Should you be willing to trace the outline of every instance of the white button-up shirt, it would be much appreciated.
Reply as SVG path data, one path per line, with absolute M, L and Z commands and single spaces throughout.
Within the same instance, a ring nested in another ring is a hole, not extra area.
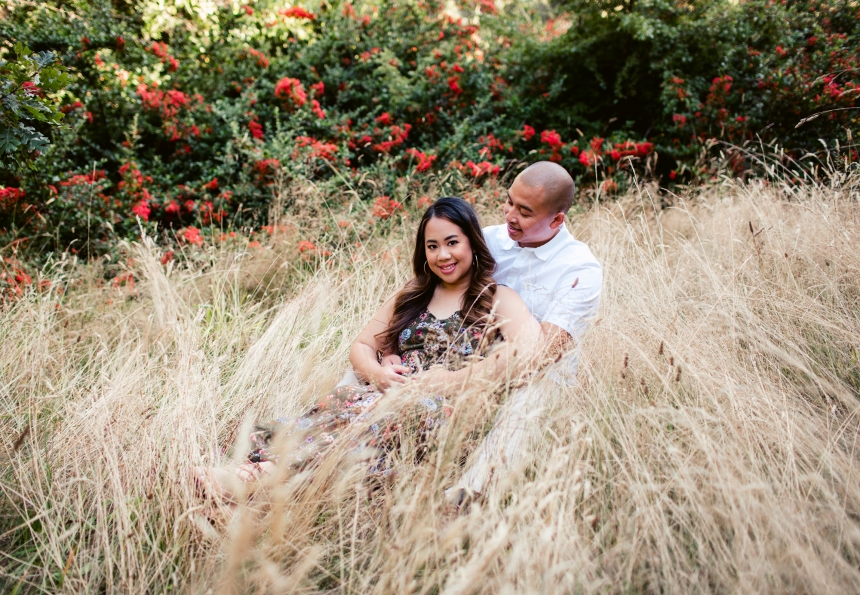
M 554 324 L 569 333 L 577 343 L 577 348 L 555 368 L 556 379 L 566 384 L 572 382 L 577 370 L 579 345 L 583 334 L 592 320 L 596 317 L 602 284 L 602 268 L 586 244 L 574 239 L 565 226 L 548 243 L 536 248 L 522 248 L 509 237 L 505 225 L 485 227 L 482 232 L 498 268 L 494 276 L 497 283 L 508 286 L 519 294 L 538 321 Z

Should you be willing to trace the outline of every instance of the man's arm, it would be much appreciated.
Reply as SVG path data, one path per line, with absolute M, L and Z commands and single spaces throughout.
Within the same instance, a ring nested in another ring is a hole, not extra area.
M 541 343 L 542 355 L 541 362 L 544 366 L 548 363 L 558 361 L 564 354 L 567 351 L 574 347 L 574 341 L 572 336 L 565 330 L 555 324 L 548 322 L 541 322 Z

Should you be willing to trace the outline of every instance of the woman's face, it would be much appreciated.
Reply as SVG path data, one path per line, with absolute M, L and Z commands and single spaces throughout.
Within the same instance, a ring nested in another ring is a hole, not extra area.
M 427 222 L 425 229 L 425 252 L 430 270 L 440 278 L 445 284 L 457 284 L 469 278 L 473 261 L 473 252 L 467 236 L 459 226 L 444 218 L 434 217 Z

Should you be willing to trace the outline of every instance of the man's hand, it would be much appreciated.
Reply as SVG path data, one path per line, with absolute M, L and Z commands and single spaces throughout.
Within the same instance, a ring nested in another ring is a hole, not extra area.
M 542 361 L 539 367 L 559 360 L 563 354 L 574 346 L 573 339 L 569 333 L 561 328 L 551 323 L 541 322 Z

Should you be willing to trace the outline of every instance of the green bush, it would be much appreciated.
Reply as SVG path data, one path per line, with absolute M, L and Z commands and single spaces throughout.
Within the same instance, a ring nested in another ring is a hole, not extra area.
M 47 0 L 37 5 L 12 5 L 0 26 L 1 39 L 21 42 L 38 51 L 56 53 L 71 75 L 63 97 L 64 127 L 51 130 L 51 145 L 40 144 L 34 170 L 21 174 L 15 163 L 3 163 L 0 173 L 0 232 L 39 251 L 84 250 L 86 255 L 107 251 L 116 238 L 137 234 L 138 224 L 176 230 L 264 224 L 277 191 L 294 179 L 328 179 L 334 195 L 347 188 L 369 201 L 390 194 L 401 177 L 476 180 L 497 176 L 524 160 L 551 159 L 562 163 L 593 198 L 618 192 L 635 176 L 657 175 L 666 183 L 712 176 L 702 152 L 717 143 L 780 142 L 792 158 L 821 149 L 820 138 L 849 147 L 857 90 L 859 33 L 856 7 L 850 3 L 710 0 L 696 3 L 656 0 L 618 2 L 566 0 L 549 7 L 536 3 L 496 5 L 490 0 L 450 4 L 437 1 L 315 2 L 289 7 L 268 0 L 240 6 L 177 0 L 163 4 Z M 736 152 L 730 162 L 739 172 L 751 166 Z M 829 112 L 796 128 L 799 121 L 824 110 Z M 369 176 L 375 185 L 354 183 Z

